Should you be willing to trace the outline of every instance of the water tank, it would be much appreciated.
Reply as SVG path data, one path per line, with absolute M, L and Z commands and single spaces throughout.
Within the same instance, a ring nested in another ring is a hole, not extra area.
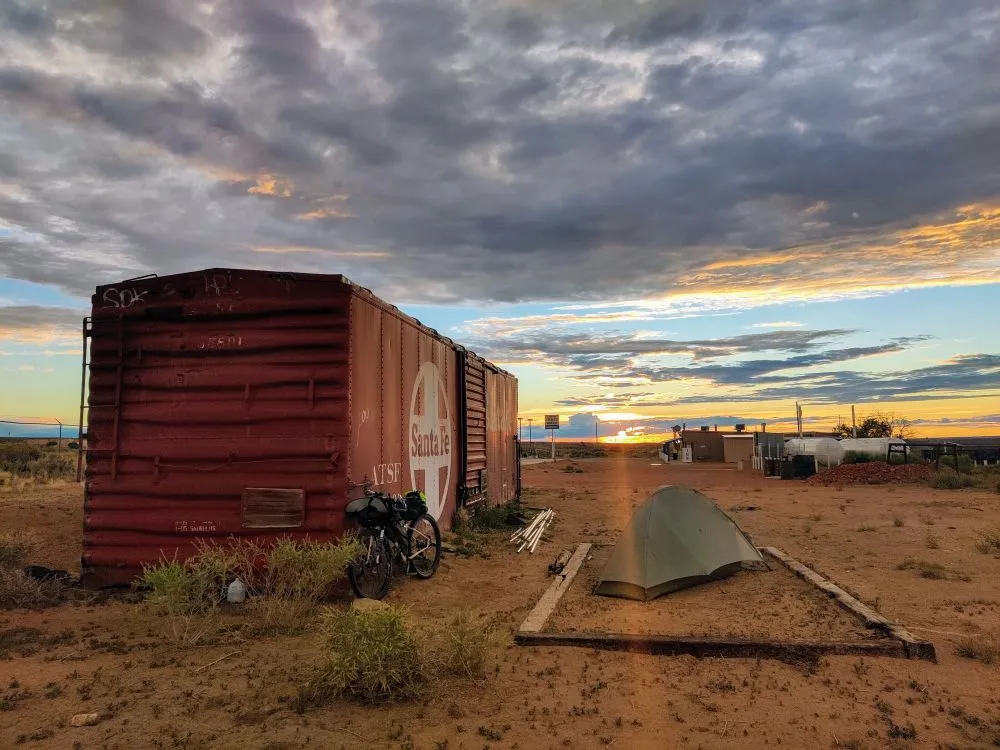
M 804 455 L 815 456 L 818 470 L 838 465 L 843 462 L 844 449 L 839 441 L 832 438 L 793 438 L 785 441 L 784 452 L 786 456 Z
M 887 460 L 889 445 L 894 444 L 902 445 L 905 444 L 905 440 L 898 438 L 846 438 L 839 441 L 841 446 L 845 452 L 849 451 L 865 455 L 875 459 Z

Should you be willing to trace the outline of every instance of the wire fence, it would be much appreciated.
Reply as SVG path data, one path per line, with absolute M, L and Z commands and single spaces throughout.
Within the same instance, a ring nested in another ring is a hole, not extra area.
M 79 440 L 81 436 L 81 426 L 77 424 L 26 418 L 18 419 L 0 419 L 0 438 L 9 439 L 30 439 Z

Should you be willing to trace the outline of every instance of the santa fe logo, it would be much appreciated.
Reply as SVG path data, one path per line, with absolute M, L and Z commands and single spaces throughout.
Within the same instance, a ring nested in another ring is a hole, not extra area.
M 409 433 L 409 462 L 411 483 L 414 488 L 422 488 L 425 493 L 429 512 L 435 519 L 439 519 L 446 505 L 451 472 L 453 442 L 448 399 L 435 364 L 427 361 L 421 366 L 414 383 L 411 399 Z M 422 483 L 418 483 L 418 474 L 422 475 Z

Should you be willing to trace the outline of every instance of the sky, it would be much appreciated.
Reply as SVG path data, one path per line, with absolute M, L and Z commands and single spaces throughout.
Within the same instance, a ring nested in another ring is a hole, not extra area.
M 808 427 L 825 430 L 850 413 L 892 412 L 911 420 L 918 435 L 1000 434 L 1000 27 L 1000 6 L 988 0 L 873 2 L 869 0 L 618 0 L 373 1 L 337 4 L 315 0 L 141 0 L 101 3 L 11 0 L 0 5 L 0 418 L 78 420 L 81 322 L 94 286 L 148 273 L 166 274 L 219 266 L 341 273 L 519 375 L 521 416 L 562 415 L 565 436 L 604 434 L 652 435 L 674 424 L 789 424 L 800 401 Z

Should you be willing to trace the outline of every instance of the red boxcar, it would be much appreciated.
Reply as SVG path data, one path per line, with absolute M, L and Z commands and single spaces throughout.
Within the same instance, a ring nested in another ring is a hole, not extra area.
M 361 493 L 364 482 L 396 494 L 417 487 L 426 493 L 431 513 L 447 528 L 457 507 L 483 502 L 499 505 L 519 497 L 520 471 L 516 424 L 517 379 L 340 276 L 214 269 L 207 271 L 133 280 L 97 288 L 88 325 L 90 375 L 82 578 L 88 586 L 128 583 L 146 564 L 165 557 L 190 555 L 197 539 L 285 535 L 332 539 L 344 531 L 346 502 Z

